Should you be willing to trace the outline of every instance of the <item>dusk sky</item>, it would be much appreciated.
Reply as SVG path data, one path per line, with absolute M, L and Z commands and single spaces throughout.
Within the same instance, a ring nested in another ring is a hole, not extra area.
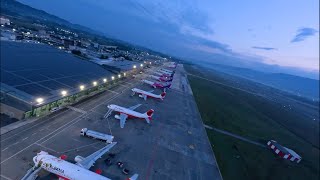
M 187 0 L 62 0 L 18 0 L 23 3 L 63 18 L 71 22 L 86 26 L 104 33 L 112 37 L 159 51 L 187 59 L 200 62 L 208 62 L 242 66 L 252 68 L 265 64 L 276 65 L 287 68 L 293 68 L 311 73 L 318 73 L 319 69 L 319 0 L 262 0 L 258 1 L 246 0 L 239 1 Z

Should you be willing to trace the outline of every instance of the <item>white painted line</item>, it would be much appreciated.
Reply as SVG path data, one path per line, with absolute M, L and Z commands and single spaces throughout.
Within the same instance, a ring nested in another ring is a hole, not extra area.
M 10 178 L 5 176 L 2 174 L 0 176 L 5 179 L 8 180 L 14 180 Z
M 14 143 L 13 142 L 12 146 L 17 144 L 21 141 L 18 141 Z
M 60 152 L 58 152 L 50 148 L 49 148 L 37 143 L 34 144 L 37 145 L 41 147 L 49 150 L 54 152 L 58 154 L 60 154 Z
M 29 138 L 27 137 L 23 139 L 21 140 L 23 141 L 27 139 Z
M 124 87 L 128 87 L 128 85 L 119 84 L 119 85 Z
M 125 82 L 123 82 L 131 85 L 133 85 L 133 83 Z
M 90 146 L 100 143 L 103 143 L 101 142 L 97 142 L 93 143 L 86 145 L 78 147 L 73 149 L 69 149 L 68 151 L 60 152 L 62 153 L 66 153 L 72 151 L 77 150 Z
M 2 142 L 11 138 L 18 135 L 18 134 L 22 134 L 20 133 L 27 131 L 32 128 L 45 123 L 46 122 L 58 116 L 59 115 L 66 113 L 68 111 L 64 111 L 64 112 L 57 114 L 48 119 L 43 121 L 39 123 L 37 123 L 34 125 L 28 128 L 18 132 L 18 133 L 15 134 L 7 138 L 1 140 L 1 142 Z
M 2 152 L 8 149 L 11 145 L 2 150 Z
M 120 94 L 120 93 L 110 90 L 106 90 L 108 91 L 116 94 Z
M 82 143 L 83 142 L 77 139 L 73 138 L 72 138 L 72 140 Z
M 36 132 L 32 134 L 30 135 L 32 136 L 36 134 L 38 133 Z
M 44 139 L 48 137 L 51 137 L 44 142 L 46 142 L 47 141 L 58 134 L 60 134 L 55 132 L 59 132 L 57 131 L 61 130 L 60 132 L 67 128 L 66 126 L 75 124 L 76 123 L 81 120 L 83 120 L 84 119 L 80 117 L 84 116 L 82 115 L 76 118 L 75 118 L 62 126 L 61 126 L 54 131 L 50 133 L 33 143 L 17 152 L 11 156 L 3 160 L 0 164 L 2 164 L 12 158 L 19 154 L 33 145 L 34 145 Z M 92 110 L 103 104 L 107 103 L 112 100 L 118 97 L 121 94 L 114 96 L 108 100 L 97 105 L 90 110 Z M 80 118 L 79 119 L 79 120 L 76 119 Z M 53 136 L 51 135 L 54 134 Z M 42 143 L 44 143 L 43 141 Z

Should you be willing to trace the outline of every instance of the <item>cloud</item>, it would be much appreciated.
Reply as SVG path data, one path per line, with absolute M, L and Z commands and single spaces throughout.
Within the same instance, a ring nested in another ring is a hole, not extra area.
M 277 48 L 267 47 L 254 46 L 251 48 L 257 49 L 270 51 L 273 50 L 277 50 Z
M 316 29 L 312 28 L 302 28 L 297 30 L 297 34 L 295 36 L 291 41 L 291 43 L 298 42 L 305 40 L 307 37 L 315 35 L 318 31 Z

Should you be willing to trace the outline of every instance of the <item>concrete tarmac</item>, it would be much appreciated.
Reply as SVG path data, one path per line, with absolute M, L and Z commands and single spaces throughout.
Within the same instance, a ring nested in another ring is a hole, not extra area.
M 131 96 L 131 88 L 136 87 L 148 91 L 154 89 L 148 85 L 141 83 L 141 79 L 146 77 L 146 74 L 139 75 L 134 79 L 123 83 L 103 93 L 77 105 L 53 114 L 42 120 L 31 123 L 9 132 L 1 136 L 1 179 L 15 180 L 24 176 L 28 169 L 33 166 L 32 158 L 41 150 L 46 151 L 55 156 L 66 155 L 69 162 L 74 162 L 75 155 L 87 156 L 106 145 L 103 142 L 80 136 L 80 130 L 85 127 L 89 129 L 113 135 L 118 143 L 110 152 L 116 154 L 111 165 L 106 165 L 103 160 L 107 158 L 108 154 L 99 159 L 91 170 L 102 169 L 102 175 L 112 179 L 125 179 L 135 173 L 139 173 L 139 179 L 218 179 L 222 179 L 195 102 L 189 85 L 182 65 L 176 71 L 173 88 L 167 90 L 167 94 L 164 100 L 149 99 L 145 101 L 137 96 Z M 135 110 L 143 113 L 151 109 L 155 110 L 153 118 L 150 125 L 143 120 L 135 119 L 128 119 L 123 129 L 120 128 L 119 121 L 114 118 L 115 112 L 107 119 L 102 118 L 108 110 L 107 104 L 114 104 L 125 107 L 129 107 L 138 104 L 143 104 Z M 129 175 L 124 175 L 115 164 L 119 161 L 123 162 L 125 167 L 130 170 Z M 41 170 L 39 179 L 57 179 L 56 176 Z M 153 93 L 160 94 L 162 90 L 156 89 Z M 155 69 L 148 69 L 149 73 Z

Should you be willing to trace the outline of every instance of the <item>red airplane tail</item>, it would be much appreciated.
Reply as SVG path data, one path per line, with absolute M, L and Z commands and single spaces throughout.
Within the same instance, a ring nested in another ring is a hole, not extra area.
M 160 96 L 162 97 L 162 99 L 166 96 L 166 92 L 163 92 L 163 94 L 162 92 Z
M 149 110 L 145 113 L 149 116 L 150 120 L 153 115 L 154 111 L 153 109 L 152 109 Z
M 66 160 L 67 158 L 67 156 L 65 155 L 61 155 L 59 158 L 63 160 Z

